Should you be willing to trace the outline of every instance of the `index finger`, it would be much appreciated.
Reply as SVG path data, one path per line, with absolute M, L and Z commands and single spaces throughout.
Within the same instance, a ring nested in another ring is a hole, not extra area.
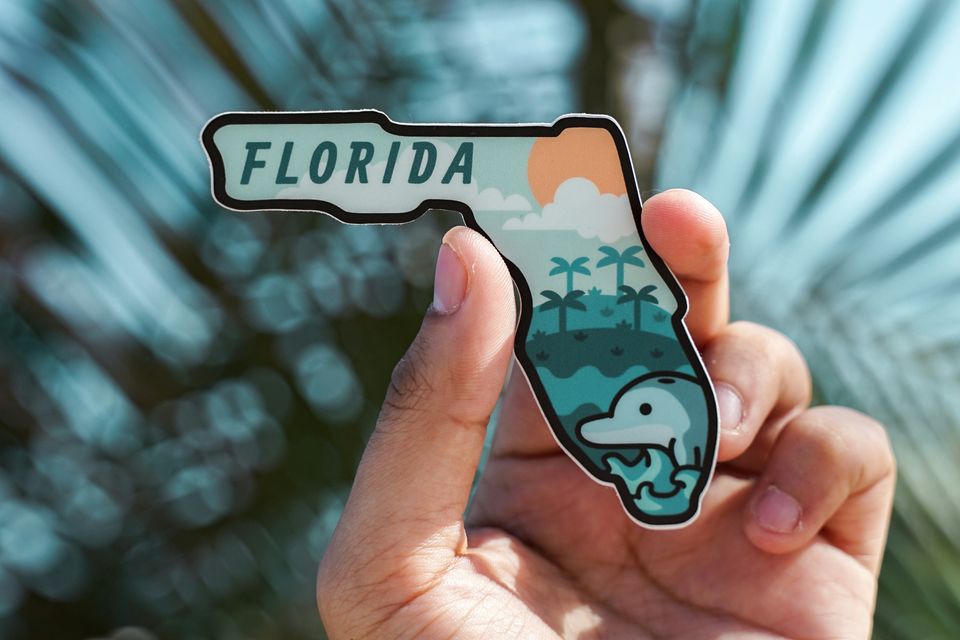
M 708 201 L 694 192 L 680 189 L 672 189 L 656 195 L 644 202 L 641 217 L 643 233 L 653 249 L 664 261 L 678 279 L 688 298 L 688 311 L 685 322 L 695 342 L 702 347 L 729 322 L 729 285 L 727 267 L 729 252 L 729 239 L 725 223 L 719 211 Z

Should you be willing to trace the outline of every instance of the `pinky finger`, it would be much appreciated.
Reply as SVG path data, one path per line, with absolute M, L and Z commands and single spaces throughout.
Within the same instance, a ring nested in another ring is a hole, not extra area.
M 822 531 L 827 538 L 847 553 L 855 557 L 874 573 L 878 572 L 886 536 L 895 484 L 895 460 L 885 431 L 881 425 L 859 412 L 838 407 L 818 407 L 805 412 L 789 423 L 777 439 L 766 468 L 754 488 L 745 515 L 745 533 L 755 546 L 769 553 L 786 553 L 801 548 Z

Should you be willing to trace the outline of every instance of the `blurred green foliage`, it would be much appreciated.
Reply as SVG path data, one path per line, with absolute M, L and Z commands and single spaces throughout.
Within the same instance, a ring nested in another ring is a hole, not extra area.
M 856 406 L 887 422 L 901 462 L 901 482 L 880 595 L 877 636 L 892 638 L 951 638 L 960 626 L 960 470 L 960 301 L 960 86 L 955 83 L 955 60 L 960 59 L 960 5 L 941 0 L 883 5 L 865 0 L 765 2 L 740 0 L 498 0 L 78 2 L 11 0 L 0 4 L 0 638 L 323 638 L 313 602 L 314 568 L 333 529 L 391 370 L 415 332 L 430 296 L 434 255 L 443 229 L 456 222 L 454 214 L 433 215 L 399 228 L 346 227 L 316 214 L 230 214 L 213 205 L 197 135 L 206 119 L 222 110 L 376 108 L 405 121 L 547 121 L 569 111 L 590 110 L 617 115 L 627 131 L 642 191 L 681 185 L 702 191 L 727 213 L 733 241 L 734 315 L 771 324 L 794 338 L 809 356 L 821 400 Z

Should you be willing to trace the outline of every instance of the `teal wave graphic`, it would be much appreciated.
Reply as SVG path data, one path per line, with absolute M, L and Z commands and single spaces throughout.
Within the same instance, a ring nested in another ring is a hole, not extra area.
M 563 378 L 555 376 L 547 367 L 537 367 L 537 373 L 549 396 L 557 415 L 569 415 L 587 401 L 595 403 L 603 407 L 608 407 L 616 393 L 628 382 L 649 372 L 648 368 L 642 365 L 634 365 L 628 368 L 620 375 L 613 377 L 607 377 L 595 366 L 590 365 L 577 370 L 573 375 Z

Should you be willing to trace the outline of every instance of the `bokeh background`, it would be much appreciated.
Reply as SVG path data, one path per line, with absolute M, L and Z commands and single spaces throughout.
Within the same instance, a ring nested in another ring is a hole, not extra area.
M 572 110 L 616 115 L 627 130 L 642 192 L 682 186 L 703 192 L 727 214 L 732 235 L 733 315 L 773 325 L 796 340 L 810 358 L 819 401 L 856 406 L 887 423 L 901 464 L 896 509 L 879 595 L 878 638 L 953 638 L 960 627 L 960 86 L 960 3 L 943 0 L 415 0 L 89 1 L 4 0 L 0 5 L 0 638 L 62 639 L 323 638 L 313 601 L 315 567 L 332 532 L 394 363 L 415 333 L 429 297 L 440 234 L 457 219 L 448 212 L 390 229 L 348 227 L 316 214 L 234 214 L 213 205 L 198 134 L 205 120 L 223 110 L 377 108 L 405 121 L 547 121 Z

